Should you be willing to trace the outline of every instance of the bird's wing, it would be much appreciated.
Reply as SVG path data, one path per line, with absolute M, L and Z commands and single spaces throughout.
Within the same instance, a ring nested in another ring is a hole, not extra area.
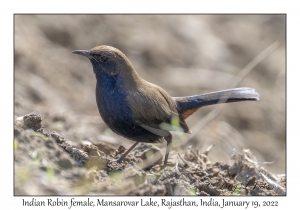
M 128 95 L 127 100 L 129 104 L 137 124 L 147 130 L 157 135 L 162 136 L 168 136 L 169 132 L 161 128 L 162 123 L 172 124 L 171 123 L 172 116 L 179 116 L 176 106 L 176 103 L 171 96 L 168 95 L 163 89 L 158 86 L 149 83 L 148 87 L 139 87 L 137 91 L 132 92 Z M 180 121 L 180 126 L 183 128 L 184 132 L 190 132 L 184 120 L 179 119 Z

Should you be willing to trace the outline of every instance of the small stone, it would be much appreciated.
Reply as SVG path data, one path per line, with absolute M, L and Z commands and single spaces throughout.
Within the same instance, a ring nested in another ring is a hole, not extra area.
M 57 164 L 61 167 L 65 169 L 69 169 L 73 167 L 71 166 L 73 166 L 71 161 L 69 161 L 71 160 L 65 157 L 63 157 L 61 158 L 57 161 Z

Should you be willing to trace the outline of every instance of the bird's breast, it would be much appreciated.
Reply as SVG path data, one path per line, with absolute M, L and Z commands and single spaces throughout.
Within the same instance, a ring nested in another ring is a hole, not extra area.
M 96 95 L 96 99 L 99 112 L 102 118 L 106 125 L 116 133 L 122 136 L 132 140 L 144 142 L 149 142 L 153 143 L 162 141 L 162 137 L 154 134 L 144 129 L 137 124 L 136 114 L 131 113 L 136 109 L 131 108 L 127 100 L 129 99 L 130 91 L 126 90 L 119 80 L 118 82 L 114 76 L 110 78 L 103 78 L 99 81 L 97 78 Z
M 109 126 L 113 123 L 115 124 L 116 122 L 121 121 L 131 121 L 132 119 L 129 107 L 125 101 L 126 97 L 126 91 L 118 86 L 117 82 L 115 77 L 111 76 L 111 78 L 104 78 L 100 81 L 97 81 L 96 92 L 96 99 L 98 107 L 100 114 L 103 119 Z

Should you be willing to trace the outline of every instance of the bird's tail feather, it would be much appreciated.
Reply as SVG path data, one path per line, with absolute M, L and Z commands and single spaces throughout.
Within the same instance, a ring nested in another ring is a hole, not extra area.
M 220 103 L 226 103 L 242 101 L 258 101 L 259 99 L 259 95 L 254 89 L 250 88 L 242 87 L 244 88 L 237 88 L 225 90 L 209 93 L 191 96 L 181 97 L 174 97 L 174 99 L 177 103 L 179 112 L 183 117 L 185 119 L 200 108 L 200 107 Z

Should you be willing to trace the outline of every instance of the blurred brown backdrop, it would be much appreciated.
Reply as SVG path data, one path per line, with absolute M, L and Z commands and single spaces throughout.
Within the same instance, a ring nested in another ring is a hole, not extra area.
M 190 145 L 195 149 L 202 149 L 211 144 L 216 145 L 210 154 L 211 160 L 219 160 L 227 162 L 233 150 L 251 149 L 260 161 L 275 161 L 275 163 L 264 166 L 274 173 L 285 173 L 286 131 L 286 111 L 285 80 L 286 74 L 285 15 L 15 15 L 15 53 L 14 57 L 15 67 L 15 117 L 34 112 L 42 115 L 45 128 L 59 132 L 67 139 L 76 143 L 84 139 L 110 141 L 127 146 L 133 143 L 112 133 L 103 122 L 98 113 L 95 100 L 95 80 L 91 65 L 87 59 L 70 53 L 74 50 L 87 49 L 100 45 L 111 45 L 123 51 L 131 61 L 140 75 L 145 79 L 162 87 L 173 96 L 191 95 L 229 88 L 235 77 L 254 57 L 282 36 L 280 46 L 250 72 L 237 87 L 253 87 L 260 95 L 260 101 L 226 104 L 216 118 L 199 131 L 193 130 L 196 134 L 182 149 Z M 214 108 L 206 107 L 201 109 L 187 121 L 190 128 Z

